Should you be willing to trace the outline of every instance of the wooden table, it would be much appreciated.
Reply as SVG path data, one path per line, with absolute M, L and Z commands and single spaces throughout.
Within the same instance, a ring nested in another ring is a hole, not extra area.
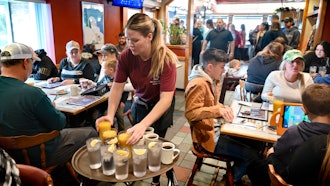
M 245 119 L 237 117 L 237 115 L 239 111 L 240 106 L 240 102 L 235 100 L 234 100 L 231 105 L 232 110 L 233 109 L 235 116 L 234 122 L 232 123 L 226 123 L 221 126 L 221 131 L 220 129 L 221 134 L 251 139 L 266 142 L 275 143 L 280 136 L 276 134 L 276 131 L 273 131 L 268 128 L 269 124 L 268 122 L 271 116 L 271 112 L 268 113 L 268 121 L 260 121 L 249 119 Z M 244 120 L 247 122 L 242 122 Z
M 102 168 L 96 169 L 97 170 L 91 169 L 90 170 L 89 163 L 88 154 L 86 146 L 84 146 L 78 150 L 73 156 L 71 161 L 72 165 L 76 172 L 78 172 L 78 173 L 86 178 L 99 181 L 110 182 L 124 182 L 122 183 L 129 182 L 133 182 L 143 180 L 157 176 L 161 175 L 161 174 L 165 173 L 174 167 L 178 160 L 180 155 L 174 159 L 173 163 L 168 165 L 162 164 L 160 170 L 156 172 L 151 172 L 151 171 L 147 169 L 147 172 L 145 176 L 139 178 L 134 176 L 133 173 L 133 167 L 132 158 L 130 161 L 128 178 L 124 180 L 116 180 L 115 175 L 107 176 L 102 173 Z M 167 141 L 165 140 L 163 139 L 163 141 Z
M 109 93 L 109 92 L 100 97 L 100 99 L 93 103 L 86 106 L 70 105 L 68 102 L 70 98 L 76 98 L 81 97 L 80 94 L 82 92 L 80 89 L 79 96 L 71 96 L 70 93 L 70 87 L 71 85 L 60 86 L 55 88 L 50 89 L 44 88 L 41 87 L 42 84 L 46 83 L 46 81 L 34 80 L 30 78 L 25 82 L 30 83 L 28 82 L 33 82 L 35 86 L 41 88 L 47 95 L 50 94 L 58 94 L 57 95 L 57 99 L 55 101 L 55 108 L 66 114 L 72 115 L 76 115 L 87 110 L 96 106 L 106 101 L 108 101 Z M 60 90 L 63 90 L 68 93 L 61 95 L 56 93 Z

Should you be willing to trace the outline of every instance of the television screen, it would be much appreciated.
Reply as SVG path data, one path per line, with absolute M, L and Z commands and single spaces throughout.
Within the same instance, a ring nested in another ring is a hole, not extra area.
M 143 1 L 145 0 L 113 0 L 112 3 L 113 6 L 118 6 L 132 8 L 141 9 L 143 6 Z

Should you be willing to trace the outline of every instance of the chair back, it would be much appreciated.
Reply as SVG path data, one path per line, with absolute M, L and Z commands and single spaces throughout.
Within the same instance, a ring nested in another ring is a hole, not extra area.
M 224 103 L 225 95 L 227 90 L 230 91 L 234 91 L 235 89 L 235 88 L 239 83 L 240 78 L 226 77 L 226 74 L 223 79 L 219 100 L 220 103 Z
M 271 186 L 293 186 L 285 182 L 281 176 L 275 172 L 274 166 L 272 164 L 268 164 L 268 172 L 271 182 Z
M 21 164 L 17 164 L 17 166 L 19 170 L 19 175 L 22 185 L 26 185 L 26 186 L 30 185 L 39 186 L 53 186 L 53 181 L 49 173 L 39 168 L 33 166 Z
M 11 151 L 9 150 L 21 150 L 22 153 L 24 158 L 25 164 L 31 165 L 31 159 L 28 153 L 28 148 L 36 146 L 39 146 L 40 150 L 40 156 L 41 168 L 45 170 L 47 168 L 46 159 L 45 142 L 49 141 L 49 140 L 53 139 L 59 135 L 59 131 L 55 130 L 52 131 L 48 133 L 40 133 L 36 135 L 30 136 L 23 135 L 19 136 L 0 136 L 0 147 L 4 149 L 9 152 Z

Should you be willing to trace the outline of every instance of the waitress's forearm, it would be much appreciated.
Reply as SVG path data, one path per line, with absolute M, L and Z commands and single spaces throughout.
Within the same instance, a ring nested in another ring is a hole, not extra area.
M 175 92 L 162 92 L 160 96 L 160 99 L 151 111 L 140 123 L 148 127 L 150 126 L 156 121 L 170 108 L 172 101 L 174 93 Z
M 108 111 L 107 115 L 111 117 L 113 119 L 116 112 L 118 106 L 121 98 L 122 96 L 123 91 L 125 83 L 118 83 L 114 82 L 112 85 L 110 92 L 110 93 L 108 101 Z

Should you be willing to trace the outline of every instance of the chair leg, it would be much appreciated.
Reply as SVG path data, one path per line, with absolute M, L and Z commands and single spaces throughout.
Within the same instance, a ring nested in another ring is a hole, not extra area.
M 192 173 L 191 174 L 187 185 L 192 186 L 190 185 L 194 185 L 193 184 L 194 177 L 198 169 L 200 169 L 201 165 L 203 161 L 203 158 L 200 158 L 198 156 L 195 162 L 194 166 L 192 170 Z
M 231 164 L 230 162 L 226 162 L 226 172 L 228 180 L 228 182 L 229 186 L 234 186 L 234 179 L 232 169 Z
M 66 166 L 72 177 L 79 185 L 81 182 L 78 178 L 76 173 L 73 168 L 70 162 L 68 162 L 67 161 Z

